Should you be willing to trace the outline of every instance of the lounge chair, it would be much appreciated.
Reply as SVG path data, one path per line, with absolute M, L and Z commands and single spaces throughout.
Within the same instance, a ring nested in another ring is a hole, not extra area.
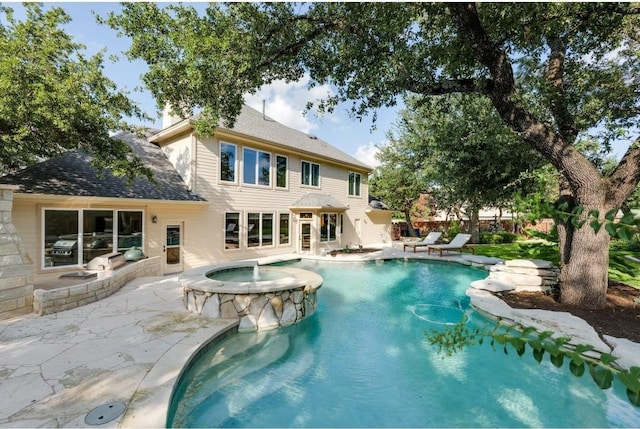
M 404 243 L 403 250 L 404 252 L 407 247 L 412 247 L 415 254 L 416 248 L 426 246 L 433 245 L 439 239 L 443 232 L 431 232 L 421 240 L 413 242 Z
M 464 248 L 468 248 L 471 249 L 473 254 L 475 254 L 475 248 L 466 244 L 471 239 L 471 234 L 466 234 L 458 233 L 448 244 L 432 245 L 427 246 L 427 250 L 429 255 L 432 251 L 439 250 L 439 256 L 443 257 L 443 251 L 457 250 L 461 253 Z

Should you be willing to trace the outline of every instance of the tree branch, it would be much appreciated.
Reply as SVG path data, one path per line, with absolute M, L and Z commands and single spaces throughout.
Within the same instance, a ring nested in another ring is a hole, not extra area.
M 489 94 L 492 87 L 492 82 L 488 80 L 464 79 L 435 81 L 431 82 L 425 82 L 412 78 L 408 78 L 405 82 L 406 89 L 414 93 L 427 96 L 432 95 L 441 95 L 455 93 L 476 93 L 485 95 Z
M 550 108 L 560 133 L 567 142 L 573 143 L 577 137 L 578 131 L 574 119 L 567 108 L 564 86 L 564 65 L 566 53 L 566 46 L 562 39 L 559 37 L 550 38 L 548 42 L 551 50 L 548 62 L 548 68 L 546 78 L 549 83 L 552 90 L 550 101 Z
M 639 136 L 629 148 L 614 170 L 608 178 L 612 185 L 611 188 L 614 192 L 608 197 L 617 207 L 624 202 L 625 196 L 630 194 L 637 185 L 640 180 L 640 138 Z

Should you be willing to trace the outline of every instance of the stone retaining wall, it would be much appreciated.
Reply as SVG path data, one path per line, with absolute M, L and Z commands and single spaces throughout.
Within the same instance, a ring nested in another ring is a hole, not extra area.
M 17 187 L 6 185 L 0 185 L 0 320 L 32 312 L 33 292 L 33 269 L 32 262 L 22 249 L 21 240 L 12 221 L 13 192 Z
M 113 271 L 104 271 L 99 273 L 98 277 L 81 284 L 50 290 L 36 289 L 33 293 L 33 311 L 39 315 L 51 314 L 78 307 L 100 300 L 116 292 L 126 284 L 136 278 L 143 277 L 157 276 L 161 275 L 161 257 L 152 257 L 136 262 L 132 262 Z
M 492 292 L 515 291 L 526 291 L 549 292 L 558 284 L 559 269 L 554 266 L 551 262 L 542 260 L 530 259 L 518 259 L 514 260 L 509 260 L 487 267 L 490 274 L 486 279 L 475 281 L 471 283 L 471 287 L 478 289 L 484 289 Z

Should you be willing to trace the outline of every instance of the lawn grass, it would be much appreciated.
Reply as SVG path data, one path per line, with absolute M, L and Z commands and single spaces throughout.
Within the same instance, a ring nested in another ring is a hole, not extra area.
M 525 241 L 506 244 L 483 244 L 475 245 L 476 254 L 507 259 L 540 259 L 550 261 L 557 266 L 559 265 L 559 253 L 557 244 L 544 241 Z M 637 253 L 625 250 L 610 249 L 609 258 L 609 279 L 623 283 L 640 289 L 640 263 L 631 260 L 625 257 L 625 255 L 640 257 Z

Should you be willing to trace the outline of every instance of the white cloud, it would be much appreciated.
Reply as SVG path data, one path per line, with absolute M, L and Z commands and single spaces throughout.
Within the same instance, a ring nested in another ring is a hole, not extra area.
M 264 99 L 266 115 L 288 126 L 303 132 L 309 133 L 318 128 L 318 124 L 313 120 L 313 111 L 304 115 L 306 104 L 310 102 L 315 102 L 332 94 L 330 87 L 326 85 L 319 86 L 309 89 L 307 85 L 310 79 L 306 74 L 300 81 L 287 83 L 283 79 L 262 87 L 254 94 L 245 96 L 245 103 L 258 111 L 262 111 Z
M 377 145 L 371 142 L 370 143 L 364 144 L 357 147 L 355 154 L 355 158 L 372 167 L 377 167 L 380 163 L 375 156 L 379 151 Z

